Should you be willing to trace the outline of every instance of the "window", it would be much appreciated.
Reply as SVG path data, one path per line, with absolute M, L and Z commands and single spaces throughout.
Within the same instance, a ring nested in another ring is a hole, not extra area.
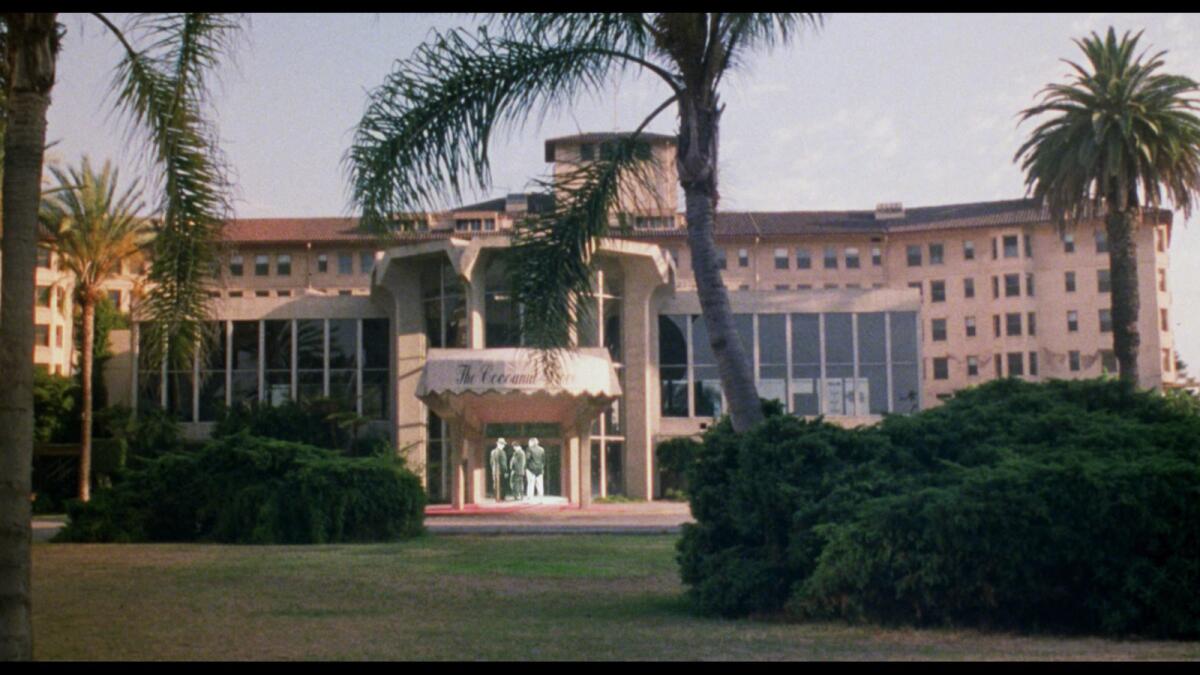
M 1003 376 L 1002 367 L 1002 355 L 998 353 L 994 355 L 994 360 L 993 367 L 994 365 L 995 376 L 998 378 Z
M 964 278 L 963 285 L 964 298 L 975 298 L 975 287 L 973 278 L 967 277 L 969 278 Z
M 967 372 L 968 376 L 973 377 L 978 376 L 978 358 L 975 356 L 967 356 L 966 359 Z
M 385 419 L 389 417 L 388 398 L 389 339 L 390 333 L 389 320 L 385 318 L 362 319 L 361 326 L 361 347 L 358 360 L 361 369 L 361 415 L 369 419 Z
M 945 280 L 933 280 L 930 282 L 931 294 L 931 302 L 944 302 L 946 298 L 945 287 Z
M 976 321 L 974 316 L 965 317 L 965 333 L 967 337 L 976 337 Z
M 1067 311 L 1067 328 L 1068 332 L 1078 332 L 1078 316 L 1077 311 L 1073 310 Z
M 998 338 L 1001 337 L 1001 319 L 999 315 L 993 315 L 993 319 L 994 337 Z
M 826 283 L 824 286 L 825 289 L 836 289 L 838 288 L 838 284 L 834 283 Z
M 882 266 L 882 250 L 880 246 L 871 246 L 871 257 L 873 266 Z
M 255 255 L 255 276 L 269 276 L 269 256 L 265 255 Z
M 790 290 L 790 285 L 788 284 L 775 284 L 774 289 L 778 291 L 781 290 Z
M 35 324 L 35 329 L 34 344 L 37 346 L 49 346 L 49 339 L 50 333 L 48 324 Z
M 1022 317 L 1020 313 L 1006 313 L 1005 318 L 1006 328 L 1005 332 L 1006 336 L 1020 336 L 1022 333 Z
M 921 258 L 922 254 L 920 245 L 909 245 L 906 247 L 907 263 L 908 267 L 914 267 L 921 266 L 922 262 Z
M 665 417 L 687 417 L 689 412 L 687 328 L 687 315 L 659 315 L 659 345 L 661 414 Z
M 264 388 L 263 399 L 268 405 L 279 406 L 292 399 L 292 385 L 293 347 L 292 322 L 288 320 L 264 320 L 263 325 L 263 334 Z
M 1167 288 L 1166 269 L 1158 269 L 1158 286 L 1160 291 L 1166 292 Z
M 60 325 L 55 327 L 55 347 L 63 347 L 63 339 L 64 333 L 63 326 Z
M 353 257 L 351 253 L 347 252 L 338 252 L 338 275 L 349 275 L 353 274 Z
M 973 241 L 965 241 L 963 245 L 963 254 L 964 260 L 975 260 L 975 247 Z
M 595 159 L 595 145 L 592 143 L 583 143 L 579 146 L 580 152 L 580 157 L 581 161 L 591 161 Z
M 1038 376 L 1038 358 L 1037 352 L 1031 352 L 1028 353 L 1029 376 Z
M 1160 226 L 1155 229 L 1156 237 L 1156 247 L 1159 252 L 1166 252 L 1167 248 L 1167 238 L 1166 227 Z
M 908 283 L 908 287 L 918 290 L 919 294 L 923 297 L 923 286 L 922 282 L 916 281 L 918 282 L 912 282 Z
M 1115 353 L 1111 350 L 1101 350 L 1100 353 L 1103 372 L 1110 373 L 1118 371 L 1118 365 Z
M 280 276 L 291 276 L 291 254 L 281 254 L 276 256 L 276 273 Z
M 789 267 L 787 250 L 785 249 L 779 248 L 775 250 L 774 255 L 775 269 L 785 270 Z
M 999 298 L 999 278 L 996 276 L 992 276 L 992 282 L 993 298 L 995 299 Z
M 237 277 L 243 276 L 244 270 L 244 260 L 242 255 L 231 255 L 229 263 L 229 272 L 230 276 Z
M 121 290 L 112 290 L 108 292 L 108 297 L 110 301 L 116 309 L 120 310 L 122 303 L 122 296 L 123 294 Z
M 1095 231 L 1095 238 L 1096 254 L 1105 254 L 1109 252 L 1106 232 L 1099 229 Z
M 824 251 L 823 266 L 826 269 L 837 269 L 838 263 L 837 248 L 834 246 L 826 246 Z
M 1032 336 L 1036 336 L 1036 312 L 1029 312 L 1026 317 L 1027 329 L 1028 335 Z
M 360 272 L 363 274 L 370 274 L 374 268 L 375 260 L 375 255 L 373 251 L 362 251 L 360 254 Z
M 455 224 L 456 231 L 461 232 L 470 232 L 491 231 L 495 231 L 495 220 L 490 218 L 488 219 L 476 218 L 474 219 L 456 219 Z
M 748 250 L 744 248 L 738 249 L 738 264 L 740 268 L 745 268 L 749 266 L 749 259 Z
M 945 380 L 949 378 L 948 357 L 935 357 L 933 360 L 933 371 L 935 380 Z
M 328 273 L 328 254 L 319 254 L 317 257 L 317 269 L 318 273 Z
M 37 286 L 35 296 L 36 302 L 36 306 L 49 308 L 51 305 L 51 286 Z
M 1111 309 L 1100 309 L 1098 312 L 1099 316 L 1100 332 L 1107 333 L 1112 331 L 1112 322 Z
M 1005 297 L 1020 297 L 1020 274 L 1006 274 L 1004 277 L 1004 293 Z
M 261 298 L 269 297 L 271 291 L 265 290 L 255 290 L 255 297 L 263 297 Z
M 947 338 L 946 319 L 942 318 L 932 319 L 931 326 L 931 336 L 933 341 L 945 341 Z
M 1020 352 L 1007 353 L 1008 374 L 1010 377 L 1015 376 L 1024 376 L 1024 353 Z
M 1069 254 L 1074 253 L 1075 249 L 1075 241 L 1073 233 L 1065 233 L 1062 238 L 1064 250 L 1064 253 Z
M 1167 349 L 1162 350 L 1162 367 L 1164 372 L 1170 372 L 1172 368 L 1171 350 Z
M 1003 258 L 1019 258 L 1019 239 L 1017 235 L 1007 235 L 1002 238 L 1003 252 Z
M 66 301 L 66 292 L 60 287 L 56 289 L 56 300 L 59 313 L 65 316 L 67 308 Z
M 811 269 L 812 265 L 811 256 L 809 250 L 806 248 L 796 248 L 796 265 L 797 269 Z
M 1165 308 L 1160 308 L 1160 315 L 1161 331 L 1169 331 L 1168 310 Z
M 940 265 L 944 263 L 944 247 L 942 243 L 931 243 L 929 246 L 929 261 L 930 265 Z
M 228 297 L 232 299 L 233 298 L 243 298 L 243 291 L 238 291 L 232 290 L 228 292 Z
M 1110 270 L 1106 269 L 1099 269 L 1097 272 L 1097 292 L 1103 294 L 1111 292 L 1111 287 Z
M 1065 274 L 1065 291 L 1068 293 L 1073 293 L 1076 289 L 1076 279 L 1075 272 L 1071 271 L 1067 271 Z
M 1035 295 L 1034 276 L 1032 273 L 1026 273 L 1026 294 L 1028 297 L 1032 297 Z
M 845 248 L 845 263 L 847 269 L 856 269 L 860 268 L 860 260 L 859 249 L 854 247 Z
M 485 346 L 489 348 L 520 346 L 522 342 L 521 331 L 521 310 L 514 300 L 509 283 L 503 258 L 492 260 L 485 273 Z
M 727 259 L 726 252 L 724 248 L 717 248 L 716 262 L 718 269 L 723 270 L 727 270 Z
M 1077 372 L 1081 370 L 1081 365 L 1080 352 L 1072 350 L 1068 352 L 1069 370 L 1072 372 Z
M 998 253 L 997 238 L 993 237 L 991 240 L 992 255 L 992 259 L 995 260 L 998 258 Z
M 36 257 L 35 264 L 37 268 L 51 269 L 51 251 L 47 248 L 40 246 L 36 247 Z
M 1028 258 L 1033 258 L 1032 237 L 1028 234 L 1024 234 L 1023 237 L 1025 257 Z M 1031 374 L 1037 374 L 1032 372 L 1031 372 Z

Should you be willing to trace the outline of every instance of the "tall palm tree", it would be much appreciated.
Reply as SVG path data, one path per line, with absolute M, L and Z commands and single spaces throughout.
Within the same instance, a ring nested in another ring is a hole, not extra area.
M 225 181 L 212 127 L 205 119 L 209 76 L 237 33 L 237 22 L 222 15 L 189 13 L 135 16 L 124 30 L 103 14 L 92 15 L 117 41 L 124 53 L 111 86 L 117 107 L 127 116 L 132 136 L 144 140 L 147 155 L 153 159 L 159 197 L 157 207 L 162 222 L 152 253 L 151 296 L 145 304 L 153 335 L 174 337 L 152 342 L 172 347 L 167 357 L 183 359 L 195 345 L 206 309 L 203 281 L 214 252 L 216 232 L 226 212 Z M 5 13 L 0 13 L 5 46 L 0 75 L 7 85 L 2 190 L 3 253 L 0 304 L 0 370 L 6 381 L 0 389 L 0 660 L 29 659 L 32 655 L 32 630 L 30 620 L 30 490 L 33 414 L 32 408 L 34 267 L 47 112 L 54 83 L 60 41 L 64 30 L 55 13 Z
M 489 141 L 496 127 L 516 125 L 599 90 L 613 75 L 631 68 L 657 76 L 671 94 L 607 156 L 548 185 L 557 198 L 553 211 L 520 224 L 513 241 L 522 277 L 512 276 L 514 296 L 524 309 L 526 342 L 554 353 L 568 345 L 569 326 L 588 310 L 596 240 L 623 225 L 613 212 L 639 166 L 639 134 L 659 114 L 674 105 L 679 119 L 676 166 L 685 197 L 688 240 L 699 298 L 735 430 L 745 430 L 763 419 L 747 345 L 741 345 L 721 276 L 713 234 L 718 198 L 719 122 L 723 109 L 718 92 L 723 75 L 753 52 L 787 42 L 803 28 L 821 24 L 819 14 L 693 13 L 554 13 L 489 16 L 486 23 L 500 26 L 499 34 L 458 30 L 436 35 L 401 63 L 373 93 L 346 158 L 353 202 L 361 209 L 364 228 L 380 230 L 396 226 L 404 213 L 437 208 L 460 198 L 462 185 L 486 190 L 490 183 Z
M 1186 77 L 1161 73 L 1164 51 L 1151 55 L 1135 53 L 1141 34 L 1125 33 L 1119 40 L 1111 26 L 1104 38 L 1097 34 L 1075 41 L 1087 58 L 1088 68 L 1067 60 L 1074 71 L 1069 84 L 1051 84 L 1043 89 L 1040 103 L 1020 113 L 1022 121 L 1045 114 L 1055 115 L 1035 128 L 1016 156 L 1026 174 L 1026 186 L 1059 222 L 1093 217 L 1104 211 L 1110 262 L 1114 352 L 1122 381 L 1138 384 L 1139 312 L 1135 229 L 1145 212 L 1156 216 L 1164 195 L 1188 217 L 1200 186 L 1200 121 L 1196 114 L 1198 83 Z
M 40 219 L 50 233 L 53 250 L 58 254 L 60 268 L 71 273 L 74 279 L 76 300 L 82 309 L 83 335 L 81 354 L 82 368 L 82 425 L 79 473 L 79 500 L 90 501 L 90 479 L 93 403 L 93 383 L 95 319 L 96 305 L 103 295 L 103 284 L 120 272 L 122 263 L 136 255 L 151 238 L 150 222 L 139 212 L 143 209 L 141 191 L 135 183 L 118 194 L 118 173 L 107 160 L 98 174 L 85 156 L 80 167 L 64 171 L 56 167 L 49 167 L 58 188 L 44 196 Z

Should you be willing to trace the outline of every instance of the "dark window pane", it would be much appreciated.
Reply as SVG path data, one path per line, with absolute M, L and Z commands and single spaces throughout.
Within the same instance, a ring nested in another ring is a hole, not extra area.
M 386 419 L 388 415 L 388 370 L 364 370 L 362 374 L 363 397 L 362 410 L 362 415 L 370 419 Z
M 199 422 L 215 421 L 219 415 L 220 411 L 225 407 L 226 384 L 224 371 L 215 371 L 202 374 L 201 386 L 199 396 Z
M 622 341 L 621 323 L 622 301 L 617 298 L 605 298 L 603 303 L 604 321 L 604 342 L 612 359 L 619 363 L 622 359 L 621 339 Z
M 258 400 L 258 375 L 256 371 L 234 371 L 232 374 L 231 405 L 235 407 L 239 405 L 249 404 Z
M 297 368 L 304 370 L 320 370 L 324 368 L 324 320 L 296 320 Z
M 357 321 L 353 319 L 337 319 L 328 321 L 329 335 L 329 368 L 356 368 Z
M 661 395 L 662 415 L 668 417 L 688 417 L 688 411 L 687 370 L 686 366 L 662 366 L 660 370 L 661 384 Z
M 291 331 L 291 322 L 286 320 L 267 320 L 263 322 L 266 370 L 290 370 L 292 360 Z
M 234 321 L 232 325 L 233 370 L 246 370 L 257 371 L 259 360 L 259 321 Z
M 917 314 L 913 312 L 895 312 L 890 315 L 891 343 L 891 357 L 894 362 L 902 362 L 915 363 L 917 359 Z
M 362 367 L 366 369 L 387 369 L 389 365 L 389 319 L 364 319 L 362 323 L 363 334 L 362 339 L 363 352 Z
M 791 314 L 792 334 L 792 358 L 794 364 L 820 364 L 820 354 L 819 314 Z
M 335 400 L 342 411 L 352 411 L 356 410 L 357 387 L 355 370 L 331 370 L 329 374 L 329 397 Z
M 826 313 L 825 318 L 825 353 L 827 365 L 839 364 L 853 364 L 853 358 L 852 317 L 851 313 Z
M 605 449 L 606 490 L 608 495 L 621 495 L 625 494 L 623 478 L 623 441 L 607 441 Z
M 299 371 L 297 374 L 297 398 L 301 401 L 310 401 L 323 396 L 324 388 L 324 377 L 323 372 L 319 371 Z
M 193 421 L 193 375 L 189 372 L 169 372 L 168 377 L 168 410 L 177 417 L 180 421 L 187 422 Z
M 659 362 L 663 365 L 687 365 L 686 326 L 686 317 L 682 315 L 659 315 Z
M 290 371 L 266 371 L 265 376 L 265 399 L 268 404 L 274 406 L 280 405 L 291 399 L 291 375 Z

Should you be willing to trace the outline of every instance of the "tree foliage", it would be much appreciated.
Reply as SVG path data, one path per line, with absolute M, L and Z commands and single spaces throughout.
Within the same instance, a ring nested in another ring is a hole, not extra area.
M 1200 635 L 1200 600 L 1188 590 L 1200 577 L 1200 418 L 1194 409 L 1114 380 L 1026 382 L 1000 380 L 962 392 L 943 406 L 908 416 L 890 416 L 877 426 L 852 430 L 778 414 L 740 437 L 724 421 L 709 431 L 688 479 L 696 525 L 687 525 L 678 549 L 682 575 L 690 596 L 705 610 L 726 615 L 783 612 L 793 617 L 1046 631 L 1185 637 Z

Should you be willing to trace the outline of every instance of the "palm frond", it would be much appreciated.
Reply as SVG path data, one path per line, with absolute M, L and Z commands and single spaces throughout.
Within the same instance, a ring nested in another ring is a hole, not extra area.
M 594 311 L 595 253 L 600 239 L 614 229 L 623 230 L 630 226 L 619 207 L 632 205 L 654 191 L 655 161 L 645 155 L 637 133 L 615 140 L 600 159 L 583 164 L 571 171 L 558 174 L 554 179 L 540 182 L 541 188 L 554 197 L 552 210 L 516 222 L 509 258 L 508 279 L 515 301 L 522 309 L 522 333 L 526 346 L 532 347 L 535 364 L 551 382 L 561 377 L 563 352 L 571 346 L 571 327 L 585 324 Z
M 157 225 L 149 274 L 151 288 L 139 310 L 154 347 L 147 355 L 151 360 L 166 358 L 175 365 L 189 364 L 196 351 L 204 347 L 203 327 L 209 314 L 208 285 L 222 223 L 228 213 L 226 163 L 216 144 L 216 131 L 203 114 L 209 97 L 208 78 L 224 54 L 232 45 L 239 27 L 236 21 L 221 15 L 199 13 L 153 16 L 133 21 L 129 32 L 143 35 L 150 45 L 138 51 L 118 32 L 127 50 L 114 78 L 117 106 L 126 116 L 132 135 L 145 141 L 159 178 L 154 185 L 160 194 Z
M 373 91 L 344 162 L 349 175 L 352 201 L 360 208 L 363 227 L 379 232 L 395 226 L 396 215 L 422 210 L 435 210 L 461 198 L 464 188 L 486 191 L 490 188 L 489 141 L 498 128 L 519 128 L 532 117 L 543 117 L 552 106 L 575 100 L 581 93 L 598 91 L 614 68 L 622 67 L 622 61 L 594 49 L 590 43 L 547 44 L 491 37 L 484 28 L 473 35 L 461 29 L 436 35 L 408 60 L 399 62 L 382 85 Z

